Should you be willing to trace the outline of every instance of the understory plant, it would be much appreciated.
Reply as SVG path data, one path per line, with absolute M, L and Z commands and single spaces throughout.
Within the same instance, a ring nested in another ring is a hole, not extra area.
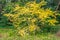
M 44 6 L 48 3 L 43 0 L 44 1 L 42 1 L 38 3 L 34 2 L 36 1 L 32 2 L 29 2 L 24 5 L 26 6 L 18 6 L 20 5 L 16 4 L 14 10 L 10 11 L 12 12 L 6 13 L 3 15 L 9 18 L 6 18 L 11 21 L 14 27 L 18 30 L 18 35 L 19 33 L 22 37 L 23 36 L 27 34 L 32 34 L 30 33 L 35 34 L 37 31 L 40 32 L 42 28 L 43 28 L 47 25 L 51 25 L 47 27 L 53 26 L 57 25 L 55 24 L 59 22 L 56 20 L 56 15 L 57 15 L 56 11 L 53 11 L 49 8 L 44 9 L 42 6 Z

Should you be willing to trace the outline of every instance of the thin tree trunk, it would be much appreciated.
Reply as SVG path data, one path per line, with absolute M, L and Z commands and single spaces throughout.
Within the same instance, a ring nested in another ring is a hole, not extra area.
M 57 7 L 56 10 L 60 10 L 60 2 L 59 2 Z

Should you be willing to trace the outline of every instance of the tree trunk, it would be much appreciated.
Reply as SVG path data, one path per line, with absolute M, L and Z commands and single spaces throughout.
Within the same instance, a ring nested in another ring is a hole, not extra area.
M 60 10 L 60 2 L 59 2 L 57 7 L 56 10 Z

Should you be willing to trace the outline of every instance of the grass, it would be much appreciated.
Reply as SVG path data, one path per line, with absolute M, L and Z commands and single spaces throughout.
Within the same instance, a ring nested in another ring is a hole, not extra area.
M 58 36 L 57 38 L 55 34 L 47 33 L 43 33 L 35 35 L 28 35 L 23 37 L 19 36 L 16 34 L 15 33 L 14 29 L 10 28 L 0 28 L 0 40 L 60 40 L 60 38 Z

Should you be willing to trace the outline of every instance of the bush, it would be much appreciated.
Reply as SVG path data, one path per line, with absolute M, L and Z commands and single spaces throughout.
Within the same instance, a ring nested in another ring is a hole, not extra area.
M 47 4 L 47 2 L 43 1 L 42 1 L 38 3 L 37 4 L 34 0 L 34 2 L 29 2 L 24 5 L 26 6 L 22 6 L 24 7 L 18 5 L 18 3 L 15 7 L 13 11 L 12 9 L 12 12 L 6 13 L 3 15 L 9 18 L 8 19 L 12 22 L 14 27 L 17 29 L 21 36 L 22 36 L 28 33 L 28 34 L 31 33 L 35 33 L 37 31 L 41 32 L 40 31 L 40 30 L 48 25 L 52 26 L 55 26 L 57 22 L 58 23 L 57 19 L 56 21 L 56 13 L 57 15 L 56 11 L 53 11 L 49 8 L 47 8 L 45 9 L 41 7 Z M 48 26 L 48 27 L 49 27 L 50 26 Z M 22 33 L 21 34 L 21 32 L 22 32 Z

